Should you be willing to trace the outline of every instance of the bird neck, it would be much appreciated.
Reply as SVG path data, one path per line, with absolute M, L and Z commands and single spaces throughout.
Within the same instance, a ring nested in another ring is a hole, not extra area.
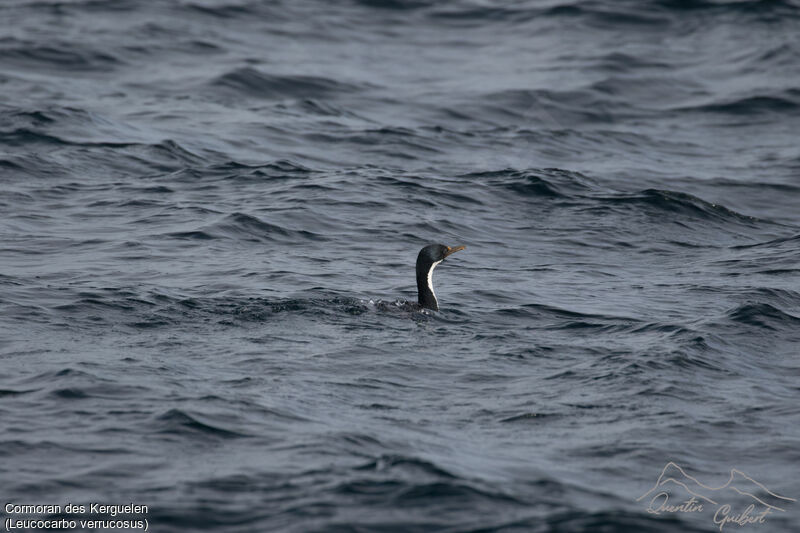
M 439 310 L 438 302 L 433 289 L 432 280 L 433 270 L 441 261 L 441 260 L 428 265 L 418 265 L 417 270 L 418 301 L 421 307 L 431 309 L 437 311 Z

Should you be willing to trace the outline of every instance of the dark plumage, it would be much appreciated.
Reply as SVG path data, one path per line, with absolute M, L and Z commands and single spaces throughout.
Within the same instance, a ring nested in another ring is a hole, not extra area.
M 422 248 L 418 255 L 416 265 L 416 275 L 418 291 L 418 302 L 421 307 L 438 311 L 439 309 L 438 302 L 433 291 L 432 280 L 433 269 L 447 257 L 456 252 L 465 249 L 465 246 L 450 247 L 440 244 L 432 244 Z

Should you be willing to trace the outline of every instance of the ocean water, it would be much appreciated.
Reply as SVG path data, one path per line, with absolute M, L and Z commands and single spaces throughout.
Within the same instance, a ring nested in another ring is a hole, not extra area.
M 354 0 L 316 1 L 194 0 L 6 0 L 0 3 L 0 494 L 2 519 L 115 518 L 109 512 L 15 511 L 13 505 L 146 504 L 148 512 L 123 512 L 156 531 L 307 532 L 791 532 L 800 530 L 800 77 L 800 3 L 795 0 Z M 416 300 L 414 260 L 427 243 L 468 246 L 438 267 L 434 279 L 441 312 L 410 312 L 395 303 Z M 658 510 L 662 490 L 674 506 L 694 496 L 704 510 Z M 744 511 L 754 505 L 745 524 L 717 522 Z

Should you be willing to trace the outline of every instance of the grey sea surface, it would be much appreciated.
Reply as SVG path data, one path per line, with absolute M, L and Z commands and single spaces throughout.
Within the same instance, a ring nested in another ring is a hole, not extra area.
M 146 520 L 153 531 L 310 532 L 713 532 L 725 516 L 767 513 L 759 523 L 722 523 L 724 533 L 800 531 L 800 7 L 796 0 L 286 1 L 226 0 L 6 0 L 0 4 L 0 493 L 2 519 L 113 518 L 110 514 L 18 513 L 5 504 L 147 504 L 147 512 L 124 512 L 115 519 Z M 416 300 L 414 260 L 427 243 L 467 246 L 435 269 L 434 281 L 441 312 L 408 312 L 401 303 Z M 677 506 L 695 496 L 704 510 L 658 510 L 662 491 Z

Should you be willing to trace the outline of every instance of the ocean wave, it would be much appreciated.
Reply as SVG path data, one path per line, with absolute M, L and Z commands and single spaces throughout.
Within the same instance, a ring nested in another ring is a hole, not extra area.
M 594 532 L 603 531 L 665 533 L 673 533 L 677 531 L 688 533 L 708 533 L 709 529 L 707 526 L 698 526 L 683 520 L 673 517 L 667 518 L 649 516 L 643 513 L 639 514 L 628 511 L 617 510 L 592 512 L 566 511 L 543 520 L 549 531 Z M 541 521 L 528 520 L 509 524 L 514 526 L 519 525 L 529 527 L 540 527 Z
M 421 475 L 455 479 L 457 476 L 429 461 L 414 457 L 393 454 L 388 456 L 386 454 L 355 467 L 355 470 L 360 470 L 382 472 L 395 472 L 410 476 L 417 476 Z
M 466 23 L 470 22 L 483 24 L 497 22 L 522 23 L 544 14 L 542 9 L 532 7 L 510 7 L 498 5 L 488 5 L 469 2 L 447 6 L 439 6 L 429 13 L 429 17 L 452 23 Z
M 606 95 L 590 86 L 568 90 L 515 88 L 477 94 L 470 98 L 462 98 L 458 103 L 458 110 L 449 115 L 460 115 L 471 121 L 479 120 L 495 126 L 529 126 L 533 124 L 552 124 L 561 129 L 567 129 L 576 125 L 589 123 L 604 124 L 612 123 L 622 115 L 630 116 L 632 111 L 628 102 L 610 100 Z
M 67 7 L 78 9 L 84 9 L 101 11 L 122 12 L 127 12 L 139 7 L 143 4 L 142 0 L 120 0 L 116 2 L 109 3 L 104 0 L 70 0 L 67 6 L 63 0 L 21 0 L 20 4 L 23 4 L 25 8 L 42 11 L 47 10 L 58 10 Z
M 669 14 L 654 9 L 646 2 L 606 4 L 583 0 L 578 0 L 564 3 L 550 8 L 546 11 L 546 15 L 553 17 L 568 17 L 590 27 L 616 30 L 621 26 L 637 28 L 638 27 L 652 28 L 657 27 L 667 27 L 673 22 Z
M 373 8 L 378 8 L 394 10 L 415 10 L 420 8 L 429 7 L 436 4 L 436 2 L 429 0 L 353 0 L 358 4 Z
M 777 307 L 767 303 L 748 303 L 739 306 L 727 312 L 726 317 L 728 320 L 751 326 L 773 330 L 785 329 L 790 328 L 796 331 L 800 324 L 800 317 L 786 312 Z
M 676 191 L 656 189 L 647 189 L 635 194 L 626 194 L 611 196 L 593 196 L 594 199 L 609 205 L 632 205 L 641 207 L 648 211 L 653 210 L 660 213 L 667 212 L 703 220 L 715 220 L 753 226 L 762 223 L 769 223 L 755 217 L 744 215 L 729 209 L 722 205 L 706 201 L 690 194 Z
M 213 164 L 208 170 L 214 173 L 224 173 L 227 178 L 239 180 L 242 179 L 257 179 L 268 178 L 272 179 L 281 178 L 304 177 L 315 172 L 314 170 L 294 161 L 286 159 L 280 159 L 262 164 L 247 164 L 235 161 L 230 161 L 223 163 Z
M 53 145 L 66 145 L 71 143 L 58 137 L 37 131 L 26 128 L 17 128 L 12 130 L 0 131 L 0 142 L 7 145 L 14 146 L 18 146 L 38 144 Z
M 212 19 L 229 19 L 258 17 L 271 16 L 276 16 L 276 10 L 268 10 L 269 5 L 258 2 L 248 1 L 228 2 L 219 4 L 195 2 L 182 2 L 180 6 L 191 12 L 209 17 Z
M 800 110 L 800 89 L 789 89 L 775 95 L 753 95 L 722 102 L 714 102 L 687 108 L 681 108 L 682 111 L 717 113 L 733 115 L 752 115 L 768 113 L 793 114 Z
M 713 264 L 723 267 L 725 275 L 737 276 L 747 273 L 754 273 L 775 276 L 793 276 L 800 271 L 800 248 L 796 245 L 800 240 L 800 236 L 793 236 L 746 244 L 729 246 L 730 253 L 723 259 L 716 260 Z
M 20 42 L 12 46 L 5 45 L 0 48 L 0 65 L 10 66 L 15 69 L 24 71 L 37 70 L 49 72 L 55 71 L 78 72 L 106 72 L 117 67 L 122 64 L 122 60 L 106 51 L 100 51 L 79 43 L 52 43 L 48 45 L 43 45 L 31 42 Z
M 535 169 L 522 170 L 508 169 L 497 171 L 489 171 L 466 174 L 461 177 L 482 182 L 494 187 L 500 187 L 524 197 L 567 198 L 591 192 L 596 186 L 595 182 L 581 173 L 557 168 Z
M 428 16 L 435 20 L 441 20 L 453 25 L 483 25 L 487 23 L 497 23 L 521 25 L 553 18 L 569 18 L 590 26 L 616 28 L 620 25 L 643 26 L 667 26 L 671 23 L 670 10 L 658 9 L 649 2 L 605 4 L 584 0 L 569 0 L 544 4 L 531 1 L 521 2 L 511 7 L 470 1 L 457 3 L 443 7 L 438 6 L 428 12 Z
M 353 148 L 361 152 L 384 155 L 393 158 L 408 160 L 418 160 L 424 155 L 441 153 L 438 140 L 428 137 L 421 136 L 410 130 L 401 128 L 380 128 L 362 130 L 312 133 L 304 134 L 302 138 L 317 143 L 325 143 L 333 146 L 343 144 L 352 144 Z
M 798 251 L 800 248 L 796 245 L 800 244 L 800 234 L 797 235 L 789 236 L 770 240 L 765 242 L 760 242 L 752 244 L 748 244 L 733 246 L 730 249 L 739 250 L 743 250 L 756 248 L 771 249 L 786 249 L 789 251 Z
M 739 0 L 731 2 L 722 2 L 711 0 L 652 0 L 652 4 L 667 11 L 679 13 L 685 11 L 690 13 L 698 11 L 707 11 L 719 14 L 740 13 L 757 15 L 762 17 L 770 15 L 800 16 L 800 6 L 791 0 Z
M 668 61 L 663 61 L 650 57 L 642 57 L 621 52 L 615 51 L 596 58 L 594 68 L 603 71 L 619 73 L 633 71 L 639 73 L 643 71 L 665 71 L 672 67 Z
M 38 389 L 26 389 L 22 390 L 10 389 L 0 389 L 0 398 L 7 397 L 14 397 L 34 392 Z
M 628 317 L 580 312 L 540 303 L 531 303 L 516 307 L 499 309 L 491 313 L 519 318 L 534 319 L 541 322 L 555 319 L 561 321 L 556 327 L 568 329 L 576 327 L 621 327 L 619 326 L 630 327 L 635 324 L 639 324 L 640 320 Z
M 246 433 L 223 427 L 220 423 L 210 421 L 208 415 L 204 415 L 190 414 L 182 409 L 175 408 L 163 413 L 155 418 L 155 424 L 153 428 L 155 432 L 162 435 L 185 436 L 189 436 L 196 437 L 201 435 L 206 437 L 228 439 L 246 437 Z
M 317 317 L 331 316 L 350 317 L 371 311 L 380 312 L 380 308 L 354 297 L 343 296 L 329 291 L 310 291 L 314 296 L 300 298 L 208 297 L 201 298 L 167 294 L 162 292 L 107 288 L 102 290 L 73 292 L 66 289 L 54 294 L 59 299 L 68 301 L 51 305 L 50 310 L 36 309 L 37 313 L 53 313 L 69 316 L 72 325 L 94 329 L 109 324 L 124 326 L 137 330 L 165 327 L 200 327 L 204 324 L 217 324 L 224 327 L 267 322 L 283 314 Z M 185 237 L 200 239 L 206 238 L 200 234 Z
M 328 241 L 328 237 L 310 231 L 289 229 L 283 226 L 267 222 L 255 216 L 242 213 L 233 213 L 218 222 L 205 226 L 201 229 L 173 232 L 167 234 L 170 238 L 196 240 L 233 239 L 254 242 L 290 242 L 295 243 L 299 240 L 312 241 Z
M 0 108 L 0 117 L 4 124 L 0 126 L 0 143 L 17 147 L 45 147 L 78 149 L 82 158 L 90 157 L 95 165 L 101 161 L 108 166 L 119 166 L 128 170 L 130 163 L 142 164 L 157 171 L 174 171 L 189 165 L 196 165 L 205 161 L 203 156 L 193 152 L 173 139 L 165 139 L 158 142 L 143 142 L 129 137 L 124 126 L 105 119 L 80 108 L 53 106 L 39 109 L 28 109 Z M 13 165 L 17 170 L 45 174 L 63 174 L 63 167 L 42 154 L 27 154 L 14 161 L 7 161 L 5 165 Z
M 304 75 L 279 75 L 260 71 L 251 67 L 244 67 L 226 73 L 216 78 L 211 82 L 212 86 L 229 89 L 248 96 L 269 99 L 324 99 L 335 95 L 358 92 L 360 89 L 357 85 L 324 77 Z

